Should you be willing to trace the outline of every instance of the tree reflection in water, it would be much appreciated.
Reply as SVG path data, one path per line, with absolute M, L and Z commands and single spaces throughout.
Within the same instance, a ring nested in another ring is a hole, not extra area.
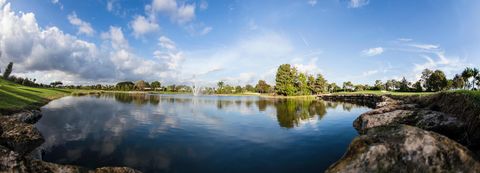
M 122 103 L 132 103 L 139 106 L 149 104 L 154 105 L 158 105 L 162 102 L 166 102 L 171 104 L 180 103 L 207 104 L 215 104 L 217 109 L 221 110 L 233 106 L 239 107 L 244 106 L 250 108 L 252 104 L 255 104 L 260 112 L 266 111 L 269 107 L 275 110 L 278 123 L 281 127 L 288 128 L 292 128 L 297 127 L 304 121 L 315 118 L 322 119 L 327 112 L 327 108 L 335 109 L 340 105 L 343 110 L 348 112 L 355 108 L 362 107 L 360 106 L 348 103 L 328 102 L 320 100 L 304 98 L 299 99 L 271 98 L 265 98 L 247 99 L 243 100 L 239 99 L 231 100 L 233 99 L 194 99 L 197 97 L 192 97 L 184 96 L 186 97 L 167 96 L 155 94 L 141 93 L 109 93 L 101 96 L 104 97 L 114 97 L 115 100 Z
M 95 96 L 67 97 L 53 101 L 41 109 L 45 115 L 36 125 L 47 141 L 42 145 L 45 160 L 66 164 L 75 164 L 93 168 L 95 167 L 116 165 L 133 167 L 146 172 L 236 172 L 250 172 L 254 170 L 261 172 L 294 172 L 300 168 L 303 172 L 320 172 L 325 169 L 341 156 L 353 137 L 357 135 L 350 122 L 368 108 L 357 109 L 355 105 L 343 103 L 328 102 L 312 99 L 277 99 L 252 96 L 202 96 L 194 97 L 190 95 L 163 95 L 143 93 L 109 93 Z M 287 163 L 300 158 L 310 161 L 292 165 Z

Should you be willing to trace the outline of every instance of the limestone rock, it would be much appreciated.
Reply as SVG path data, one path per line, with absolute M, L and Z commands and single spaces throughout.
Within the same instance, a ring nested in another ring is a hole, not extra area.
M 0 144 L 22 155 L 27 154 L 32 151 L 37 147 L 41 145 L 44 141 L 44 139 L 40 132 L 34 127 L 34 125 L 21 122 L 5 117 L 0 117 Z
M 366 134 L 358 137 L 353 140 L 344 156 L 329 168 L 326 172 L 406 172 L 480 172 L 480 165 L 471 152 L 463 146 L 452 140 L 444 136 L 418 128 L 406 125 L 397 125 L 395 126 L 386 126 L 378 127 L 367 130 Z
M 36 123 L 42 116 L 41 112 L 38 110 L 27 110 L 29 111 L 25 111 L 13 114 L 9 116 L 9 117 L 21 122 L 32 124 Z
M 360 116 L 354 121 L 354 125 L 353 125 L 357 131 L 361 134 L 365 132 L 367 130 L 374 127 L 383 126 L 388 125 L 393 123 L 397 124 L 401 122 L 407 117 L 414 115 L 414 111 L 408 110 L 395 110 L 390 112 L 385 112 L 377 114 L 372 114 L 368 112 Z
M 123 167 L 101 167 L 103 168 L 98 168 L 91 172 L 98 173 L 140 173 L 140 171 L 132 169 L 133 168 Z

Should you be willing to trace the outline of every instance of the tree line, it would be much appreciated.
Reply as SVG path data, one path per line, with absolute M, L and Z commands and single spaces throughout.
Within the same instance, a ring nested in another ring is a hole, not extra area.
M 315 75 L 300 72 L 293 66 L 289 64 L 283 64 L 278 67 L 275 77 L 275 85 L 270 85 L 264 80 L 259 80 L 255 86 L 248 84 L 243 86 L 237 85 L 235 86 L 227 84 L 223 81 L 219 81 L 215 87 L 206 87 L 202 88 L 202 93 L 207 94 L 238 94 L 248 92 L 281 95 L 285 96 L 308 95 L 313 95 L 325 93 L 362 91 L 367 90 L 379 90 L 403 92 L 434 92 L 448 90 L 456 90 L 460 89 L 469 90 L 478 90 L 480 87 L 480 72 L 478 68 L 473 68 L 467 67 L 460 73 L 455 75 L 452 79 L 448 79 L 443 71 L 437 70 L 424 69 L 421 73 L 421 78 L 417 81 L 409 81 L 404 77 L 400 80 L 393 79 L 384 81 L 377 79 L 373 85 L 354 84 L 350 81 L 343 82 L 341 86 L 334 83 L 329 83 L 320 73 Z M 175 85 L 175 84 L 163 86 L 160 81 L 155 81 L 149 82 L 142 80 L 134 81 L 123 81 L 113 85 L 103 85 L 99 84 L 93 85 L 65 85 L 60 81 L 54 81 L 49 84 L 36 83 L 36 79 L 17 77 L 11 74 L 13 70 L 13 64 L 11 61 L 3 72 L 2 78 L 22 85 L 34 87 L 57 87 L 75 89 L 111 90 L 128 91 L 153 91 L 176 92 L 192 92 L 192 87 L 185 85 Z

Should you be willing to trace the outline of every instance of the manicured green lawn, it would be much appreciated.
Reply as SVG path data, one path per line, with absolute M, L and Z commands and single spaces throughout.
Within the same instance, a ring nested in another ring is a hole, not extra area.
M 17 111 L 24 109 L 32 108 L 36 108 L 46 103 L 50 100 L 54 99 L 68 95 L 72 92 L 71 90 L 50 88 L 51 89 L 41 88 L 36 88 L 28 87 L 20 85 L 1 79 L 0 80 L 0 114 L 5 114 Z
M 470 96 L 475 101 L 480 104 L 480 92 L 479 90 L 475 91 L 469 90 L 458 90 L 456 91 L 447 91 L 450 92 L 464 94 Z
M 436 93 L 434 92 L 401 92 L 383 91 L 359 91 L 355 92 L 344 92 L 332 93 L 335 94 L 341 95 L 344 94 L 348 95 L 349 94 L 366 94 L 383 95 L 398 95 L 402 96 L 419 95 L 428 95 Z

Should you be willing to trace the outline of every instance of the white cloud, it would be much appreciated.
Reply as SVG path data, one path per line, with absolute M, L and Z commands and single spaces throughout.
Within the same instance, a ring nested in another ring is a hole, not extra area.
M 413 40 L 414 39 L 408 38 L 399 38 L 398 41 L 407 42 L 409 42 Z
M 73 14 L 68 15 L 68 19 L 70 23 L 71 24 L 78 27 L 78 31 L 77 34 L 84 34 L 90 36 L 92 36 L 95 32 L 95 31 L 91 26 L 91 24 L 82 20 L 78 18 L 75 12 L 71 13 Z
M 125 38 L 122 29 L 119 27 L 117 27 L 111 26 L 109 31 L 101 34 L 101 38 L 105 40 L 110 40 L 113 49 L 128 49 L 129 47 L 128 41 Z
M 465 61 L 465 60 L 458 57 L 452 57 L 446 56 L 444 52 L 440 51 L 436 52 L 431 55 L 421 55 L 426 61 L 423 63 L 418 64 L 418 63 L 414 64 L 413 74 L 414 73 L 415 74 L 415 78 L 418 80 L 420 78 L 421 72 L 422 71 L 427 68 L 433 70 L 440 70 L 444 71 L 447 76 L 452 76 L 458 72 L 465 67 L 469 66 L 468 62 Z
M 367 49 L 362 51 L 362 55 L 367 56 L 374 56 L 382 54 L 384 51 L 385 50 L 381 47 L 375 47 L 377 48 L 373 48 Z
M 106 82 L 115 82 L 121 80 L 133 80 L 146 79 L 144 80 L 174 79 L 177 71 L 171 70 L 180 66 L 181 60 L 183 56 L 181 52 L 167 52 L 173 55 L 172 59 L 151 58 L 147 59 L 136 55 L 132 52 L 126 39 L 120 27 L 110 27 L 109 31 L 101 34 L 101 38 L 106 42 L 99 47 L 96 44 L 85 41 L 65 33 L 56 27 L 40 28 L 33 13 L 22 13 L 18 14 L 11 10 L 10 4 L 0 4 L 0 23 L 4 26 L 0 30 L 0 51 L 3 55 L 0 59 L 0 65 L 9 62 L 14 62 L 15 66 L 14 75 L 25 75 L 31 78 L 37 78 L 39 82 L 49 83 L 53 80 L 65 80 L 66 84 L 85 83 L 85 81 Z
M 174 42 L 170 39 L 168 37 L 162 36 L 159 39 L 159 43 L 158 43 L 161 47 L 166 49 L 172 51 L 176 50 L 176 46 Z
M 116 0 L 107 0 L 107 10 L 110 12 L 114 10 L 114 5 Z
M 300 72 L 310 74 L 316 74 L 320 72 L 320 69 L 316 66 L 318 58 L 315 57 L 311 59 L 306 64 L 298 63 L 299 60 L 298 59 L 294 61 L 298 61 L 296 62 L 294 62 L 293 66 Z
M 428 44 L 410 44 L 409 46 L 422 49 L 427 50 L 438 49 L 439 47 L 438 45 Z
M 369 0 L 349 0 L 349 8 L 359 8 L 368 4 L 369 2 Z
M 215 82 L 221 79 L 236 79 L 228 81 L 237 81 L 238 75 L 245 72 L 257 72 L 253 80 L 264 79 L 271 83 L 274 78 L 275 71 L 279 64 L 290 63 L 291 57 L 294 57 L 294 49 L 293 45 L 287 37 L 275 32 L 261 32 L 254 35 L 239 38 L 239 39 L 229 44 L 210 49 L 192 52 L 186 52 L 184 57 L 188 57 L 183 65 L 182 74 L 185 76 L 192 76 L 199 72 L 207 72 L 216 69 L 223 69 L 207 76 L 201 76 L 202 80 L 209 82 Z M 307 64 L 299 60 L 296 64 Z M 273 42 L 276 46 L 271 46 Z M 273 69 L 273 73 L 269 72 Z M 244 82 L 248 80 L 240 80 Z M 243 79 L 246 79 L 245 74 Z
M 307 3 L 312 6 L 315 6 L 317 4 L 317 0 L 308 0 L 308 2 Z
M 174 15 L 175 20 L 179 23 L 182 24 L 190 21 L 194 19 L 195 17 L 195 7 L 196 6 L 187 4 L 179 7 L 176 15 Z
M 195 17 L 195 5 L 193 4 L 189 4 L 185 3 L 180 5 L 174 0 L 153 0 L 151 5 L 147 5 L 146 8 L 149 12 L 152 19 L 156 18 L 157 13 L 163 13 L 169 16 L 171 20 L 172 20 L 180 24 L 184 24 L 189 22 L 193 20 Z
M 212 31 L 214 29 L 212 27 L 208 26 L 209 27 L 204 27 L 203 30 L 198 34 L 202 35 L 205 35 Z
M 133 31 L 133 35 L 137 38 L 145 34 L 153 32 L 158 31 L 160 27 L 159 26 L 158 24 L 145 18 L 144 16 L 136 16 L 130 23 L 131 28 L 132 26 Z
M 243 72 L 238 75 L 239 76 L 231 77 L 226 77 L 221 80 L 224 81 L 228 84 L 237 85 L 243 85 L 247 83 L 254 83 L 255 81 L 256 75 L 257 77 L 256 73 L 250 72 Z
M 63 6 L 60 2 L 59 0 L 51 0 L 51 3 L 59 6 L 61 10 L 62 8 L 62 11 L 64 7 Z

